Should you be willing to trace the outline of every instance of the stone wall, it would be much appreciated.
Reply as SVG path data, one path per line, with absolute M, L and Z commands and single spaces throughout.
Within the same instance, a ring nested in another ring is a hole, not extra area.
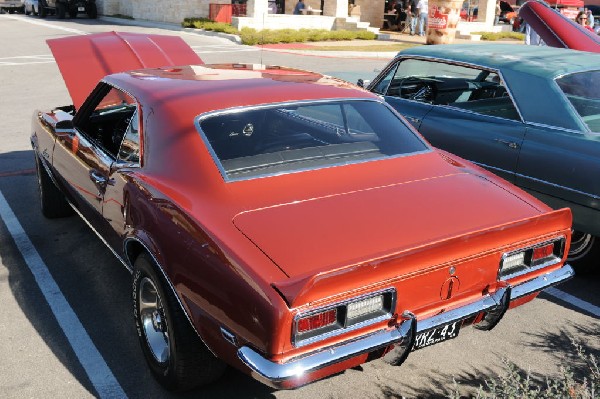
M 130 16 L 135 19 L 174 23 L 179 24 L 187 17 L 209 17 L 209 3 L 227 4 L 231 4 L 231 0 L 171 0 L 167 1 L 161 0 L 98 0 L 97 3 L 100 14 L 107 15 L 111 15 L 118 14 Z
M 381 28 L 385 5 L 385 0 L 355 0 L 355 5 L 360 7 L 360 13 L 361 11 L 360 20 L 362 22 L 369 22 L 371 27 Z

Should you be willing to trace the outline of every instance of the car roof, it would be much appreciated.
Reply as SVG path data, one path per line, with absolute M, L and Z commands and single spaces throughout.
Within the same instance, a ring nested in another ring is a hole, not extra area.
M 171 108 L 179 105 L 178 111 L 183 116 L 189 116 L 189 111 L 195 116 L 207 112 L 237 107 L 294 101 L 352 98 L 376 98 L 378 97 L 346 81 L 313 72 L 283 67 L 252 64 L 214 64 L 212 65 L 194 65 L 137 70 L 107 76 L 104 81 L 126 90 L 139 101 L 151 106 L 161 106 L 168 102 Z
M 530 46 L 514 44 L 495 44 L 456 44 L 440 46 L 419 46 L 402 51 L 398 55 L 415 55 L 439 58 L 460 62 L 464 62 L 506 71 L 513 71 L 545 78 L 552 79 L 565 74 L 600 68 L 600 54 L 545 46 Z

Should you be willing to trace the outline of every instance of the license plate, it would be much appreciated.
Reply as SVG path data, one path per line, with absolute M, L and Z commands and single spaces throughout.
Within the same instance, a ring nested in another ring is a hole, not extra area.
M 459 332 L 460 326 L 460 322 L 456 322 L 449 324 L 425 331 L 418 334 L 415 339 L 415 343 L 412 350 L 417 350 L 437 343 L 457 337 Z
M 85 7 L 78 7 L 78 11 L 81 12 L 85 11 Z

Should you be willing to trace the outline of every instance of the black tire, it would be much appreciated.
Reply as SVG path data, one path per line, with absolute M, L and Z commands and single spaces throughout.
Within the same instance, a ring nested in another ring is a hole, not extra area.
M 90 19 L 95 19 L 97 18 L 97 7 L 95 2 L 88 2 L 88 4 L 86 8 L 86 11 Z
M 73 210 L 68 203 L 63 194 L 56 186 L 48 174 L 48 173 L 37 156 L 36 157 L 36 167 L 38 179 L 38 184 L 41 208 L 42 214 L 48 218 L 59 218 L 69 216 L 73 214 Z
M 41 18 L 45 18 L 47 16 L 47 12 L 46 5 L 45 1 L 41 0 L 38 3 L 39 15 Z
M 66 6 L 65 4 L 61 2 L 57 2 L 56 6 L 56 10 L 58 18 L 61 19 L 65 19 L 66 15 Z
M 78 10 L 77 5 L 74 5 L 69 7 L 68 12 L 70 18 L 76 18 L 78 14 Z
M 589 274 L 600 271 L 600 239 L 590 234 L 577 231 L 573 231 L 571 245 L 567 259 L 567 260 L 575 269 L 577 274 Z
M 134 317 L 141 347 L 152 373 L 159 383 L 169 390 L 178 391 L 188 390 L 212 382 L 221 376 L 226 368 L 225 364 L 211 353 L 198 336 L 190 324 L 179 304 L 172 289 L 166 284 L 156 264 L 148 254 L 143 253 L 135 260 L 133 279 L 133 291 Z

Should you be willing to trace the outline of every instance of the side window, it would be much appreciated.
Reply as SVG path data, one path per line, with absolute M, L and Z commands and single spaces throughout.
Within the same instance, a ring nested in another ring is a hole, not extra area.
M 123 162 L 139 164 L 140 160 L 139 120 L 137 110 L 132 117 L 128 127 L 127 128 L 120 147 L 118 155 L 118 160 Z
M 86 107 L 88 108 L 81 111 L 85 112 L 77 119 L 76 126 L 83 134 L 97 145 L 106 151 L 112 158 L 117 158 L 120 146 L 132 119 L 137 109 L 137 103 L 130 95 L 116 88 L 106 85 L 96 92 L 97 102 Z
M 379 81 L 372 90 L 373 92 L 381 95 L 385 95 L 387 91 L 388 87 L 394 76 L 396 71 L 397 65 L 390 69 L 390 70 L 384 78 Z
M 387 95 L 420 102 L 424 102 L 434 105 L 445 105 L 464 109 L 481 114 L 515 120 L 520 120 L 518 112 L 505 86 L 497 72 L 468 66 L 414 59 L 408 59 L 401 61 L 387 89 Z

